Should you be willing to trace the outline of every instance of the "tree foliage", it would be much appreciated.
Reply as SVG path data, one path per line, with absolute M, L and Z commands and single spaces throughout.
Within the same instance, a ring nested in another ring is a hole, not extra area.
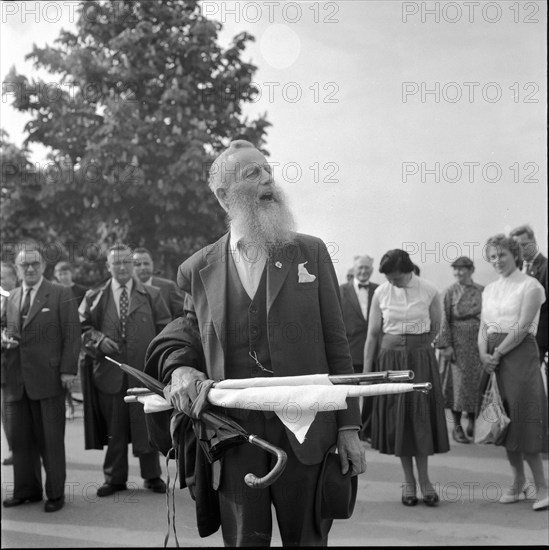
M 37 142 L 51 149 L 49 158 L 32 177 L 32 187 L 28 182 L 28 154 L 10 149 L 7 157 L 16 164 L 2 170 L 4 241 L 28 238 L 80 243 L 83 251 L 93 242 L 104 247 L 118 241 L 148 247 L 169 276 L 180 261 L 224 231 L 223 214 L 207 185 L 207 172 L 214 155 L 232 139 L 243 137 L 262 147 L 268 122 L 264 115 L 252 121 L 242 117 L 243 104 L 253 99 L 255 91 L 251 83 L 256 67 L 240 59 L 247 43 L 254 38 L 245 32 L 236 36 L 226 50 L 217 45 L 221 24 L 203 18 L 196 0 L 170 0 L 161 2 L 127 1 L 81 3 L 76 32 L 62 31 L 54 46 L 35 47 L 28 56 L 36 66 L 60 76 L 59 85 L 25 77 L 12 68 L 4 81 L 4 90 L 14 95 L 14 107 L 32 116 L 25 128 L 26 143 Z

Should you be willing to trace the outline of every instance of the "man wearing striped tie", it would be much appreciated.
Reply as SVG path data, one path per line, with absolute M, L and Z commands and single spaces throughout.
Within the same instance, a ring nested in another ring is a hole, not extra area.
M 123 401 L 128 387 L 140 385 L 133 379 L 128 380 L 128 375 L 104 359 L 108 356 L 142 370 L 147 346 L 157 333 L 171 321 L 171 316 L 157 288 L 145 286 L 133 277 L 133 265 L 132 250 L 123 243 L 110 248 L 107 254 L 107 266 L 112 277 L 100 286 L 87 292 L 79 310 L 85 350 L 93 357 L 93 363 L 88 363 L 82 374 L 84 401 L 85 442 L 87 449 L 101 449 L 107 444 L 107 449 L 103 466 L 105 482 L 97 491 L 98 497 L 105 497 L 127 488 L 128 468 L 128 442 L 132 443 L 134 455 L 139 457 L 141 475 L 146 488 L 158 493 L 165 493 L 166 487 L 162 479 L 158 453 L 149 446 L 147 429 L 143 411 L 139 404 L 127 404 Z

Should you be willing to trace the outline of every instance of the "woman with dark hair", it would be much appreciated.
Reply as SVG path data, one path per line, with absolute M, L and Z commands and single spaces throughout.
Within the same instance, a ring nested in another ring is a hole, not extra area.
M 478 395 L 479 384 L 482 367 L 476 343 L 479 329 L 483 287 L 471 280 L 475 269 L 472 259 L 462 255 L 451 264 L 456 282 L 445 290 L 443 297 L 443 305 L 441 329 L 436 341 L 436 347 L 441 350 L 440 361 L 443 372 L 442 381 L 445 406 L 451 409 L 454 421 L 452 436 L 455 442 L 469 444 L 468 436 L 473 437 L 474 421 Z M 468 416 L 467 436 L 461 425 L 462 412 Z
M 415 373 L 414 382 L 431 382 L 432 390 L 428 393 L 412 392 L 393 395 L 385 395 L 374 398 L 372 433 L 372 447 L 384 454 L 393 454 L 400 458 L 404 474 L 404 482 L 402 486 L 402 503 L 407 506 L 415 506 L 418 501 L 416 494 L 416 479 L 414 473 L 414 457 L 417 469 L 419 484 L 424 504 L 434 507 L 440 500 L 428 476 L 428 455 L 449 451 L 449 443 L 437 360 L 432 344 L 440 323 L 441 307 L 437 289 L 429 282 L 413 274 L 414 266 L 405 250 L 395 249 L 387 252 L 381 259 L 379 271 L 386 276 L 387 282 L 379 286 L 374 293 L 370 313 L 369 327 L 365 350 L 364 371 L 370 372 L 375 363 L 377 370 L 411 370 Z M 377 362 L 375 356 L 377 338 L 383 332 Z
M 537 330 L 541 305 L 545 300 L 544 289 L 536 279 L 521 272 L 517 267 L 522 258 L 519 243 L 501 233 L 488 239 L 485 248 L 485 257 L 493 266 L 499 277 L 496 281 L 487 285 L 483 293 L 481 323 L 478 339 L 479 354 L 487 375 L 495 372 L 504 407 L 511 421 L 504 438 L 499 444 L 505 446 L 514 479 L 510 488 L 503 492 L 500 503 L 513 503 L 530 496 L 530 487 L 525 477 L 524 460 L 528 463 L 533 475 L 538 497 L 533 506 L 533 510 L 543 510 L 549 507 L 548 489 L 541 456 L 548 449 L 547 434 L 547 403 L 540 368 L 539 353 L 535 337 Z

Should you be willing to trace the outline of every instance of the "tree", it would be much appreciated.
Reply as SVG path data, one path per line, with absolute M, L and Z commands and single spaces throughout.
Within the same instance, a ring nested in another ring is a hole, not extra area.
M 18 110 L 31 114 L 32 118 L 25 128 L 28 135 L 25 143 L 38 142 L 52 149 L 51 155 L 38 174 L 40 212 L 34 210 L 32 216 L 48 235 L 80 244 L 83 251 L 89 243 L 97 242 L 103 247 L 118 241 L 148 247 L 169 276 L 183 259 L 224 232 L 222 212 L 207 185 L 207 172 L 214 155 L 232 139 L 245 137 L 262 149 L 266 127 L 270 125 L 264 115 L 251 121 L 242 117 L 242 104 L 253 100 L 256 91 L 251 83 L 256 67 L 241 60 L 244 48 L 253 37 L 246 33 L 238 34 L 226 50 L 216 43 L 221 24 L 203 18 L 196 0 L 170 0 L 161 2 L 127 1 L 81 3 L 76 33 L 62 31 L 54 47 L 34 48 L 28 56 L 34 64 L 60 76 L 60 83 L 53 85 L 40 80 L 31 80 L 11 69 L 4 83 L 4 91 L 14 96 L 13 104 Z M 6 207 L 5 239 L 32 237 L 28 226 L 19 227 L 14 219 L 16 210 Z

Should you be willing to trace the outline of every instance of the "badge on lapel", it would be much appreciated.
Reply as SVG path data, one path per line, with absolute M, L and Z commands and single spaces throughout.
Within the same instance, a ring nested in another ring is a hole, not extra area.
M 312 282 L 316 280 L 316 276 L 312 274 L 309 273 L 305 267 L 305 266 L 307 262 L 298 264 L 298 283 L 307 283 Z

